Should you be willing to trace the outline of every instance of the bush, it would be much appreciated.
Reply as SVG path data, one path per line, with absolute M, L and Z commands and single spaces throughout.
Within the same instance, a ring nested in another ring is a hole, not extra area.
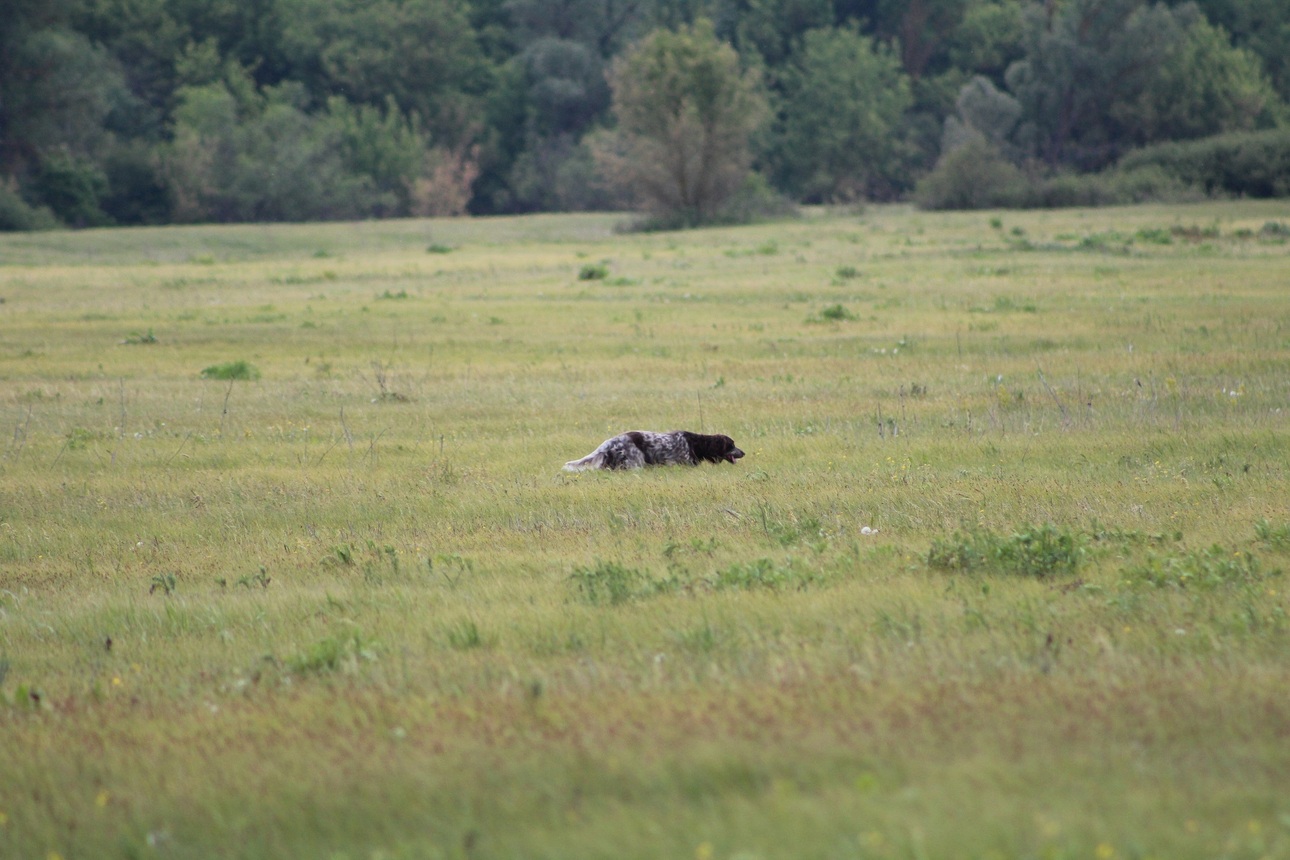
M 161 172 L 158 158 L 143 144 L 122 145 L 111 152 L 104 162 L 107 190 L 101 201 L 102 211 L 116 223 L 126 225 L 163 224 L 170 220 L 173 206 L 170 190 Z
M 100 202 L 108 191 L 107 177 L 97 166 L 87 161 L 60 155 L 45 160 L 34 177 L 30 189 L 31 193 L 54 212 L 62 221 L 76 227 L 105 226 L 112 220 L 103 212 Z
M 1022 204 L 1028 195 L 1028 182 L 1022 171 L 1009 162 L 992 144 L 978 138 L 942 155 L 934 170 L 919 181 L 915 189 L 914 200 L 923 209 L 944 210 L 1014 207 Z
M 61 226 L 56 216 L 46 207 L 32 207 L 8 184 L 0 181 L 0 232 L 47 230 L 55 229 Z
M 1290 197 L 1290 127 L 1265 131 L 1227 134 L 1190 141 L 1158 144 L 1128 153 L 1119 161 L 1119 171 L 1129 173 L 1152 168 L 1165 174 L 1185 186 L 1195 186 L 1210 194 L 1227 194 L 1254 197 Z

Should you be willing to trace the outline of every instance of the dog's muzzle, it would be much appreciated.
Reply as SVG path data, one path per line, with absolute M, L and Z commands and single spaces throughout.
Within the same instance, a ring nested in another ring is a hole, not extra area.
M 738 448 L 734 448 L 725 455 L 725 459 L 732 464 L 738 459 L 744 457 L 744 452 Z

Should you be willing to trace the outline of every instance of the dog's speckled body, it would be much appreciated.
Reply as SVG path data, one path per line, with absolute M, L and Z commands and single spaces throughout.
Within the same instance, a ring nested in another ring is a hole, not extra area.
M 724 435 L 707 435 L 678 430 L 666 432 L 630 431 L 608 439 L 587 456 L 565 464 L 564 469 L 568 471 L 579 471 L 593 469 L 632 469 L 652 465 L 697 465 L 701 462 L 726 462 L 733 463 L 744 455 L 731 438 Z

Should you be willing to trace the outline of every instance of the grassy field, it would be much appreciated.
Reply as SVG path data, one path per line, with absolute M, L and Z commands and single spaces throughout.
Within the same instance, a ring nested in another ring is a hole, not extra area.
M 0 235 L 0 856 L 19 858 L 1097 858 L 1290 858 L 1290 350 L 1290 203 L 1235 203 L 1027 213 L 812 212 L 790 223 L 673 234 L 618 234 L 609 215 Z M 568 475 L 559 466 L 632 428 L 726 432 L 749 454 L 736 465 Z

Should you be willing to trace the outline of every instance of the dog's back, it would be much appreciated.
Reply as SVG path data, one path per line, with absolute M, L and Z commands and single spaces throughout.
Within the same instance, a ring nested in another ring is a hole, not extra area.
M 646 437 L 654 435 L 643 431 L 630 431 L 606 440 L 590 454 L 578 460 L 567 462 L 563 468 L 567 471 L 581 471 L 595 469 L 629 469 L 643 467 L 648 461 L 645 452 L 648 443 Z

